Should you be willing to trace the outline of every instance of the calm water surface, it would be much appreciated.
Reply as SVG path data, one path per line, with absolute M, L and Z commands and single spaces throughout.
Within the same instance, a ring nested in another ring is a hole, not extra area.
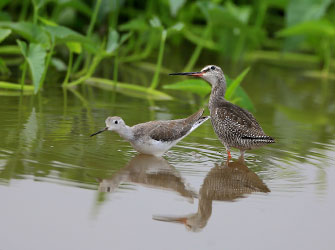
M 178 97 L 176 102 L 155 102 L 107 92 L 89 87 L 83 87 L 73 91 L 64 92 L 60 89 L 52 88 L 35 97 L 0 96 L 0 250 L 29 249 L 254 249 L 334 249 L 335 173 L 335 94 L 334 83 L 305 78 L 295 72 L 287 72 L 274 68 L 260 69 L 256 67 L 248 77 L 244 85 L 256 107 L 255 115 L 267 133 L 278 139 L 276 144 L 248 152 L 244 163 L 238 161 L 238 151 L 233 151 L 233 162 L 224 166 L 225 150 L 216 138 L 209 121 L 205 123 L 161 158 L 139 155 L 129 145 L 116 134 L 106 133 L 90 138 L 90 134 L 104 127 L 104 120 L 109 115 L 120 115 L 130 125 L 154 119 L 175 119 L 188 116 L 199 108 L 198 99 L 190 96 L 193 104 L 183 101 L 185 97 Z M 162 80 L 171 84 L 171 78 Z

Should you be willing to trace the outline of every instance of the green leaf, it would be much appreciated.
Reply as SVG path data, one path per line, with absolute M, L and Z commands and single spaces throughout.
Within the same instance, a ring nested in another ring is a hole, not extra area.
M 21 86 L 20 84 L 12 83 L 8 82 L 0 81 L 0 88 L 15 90 L 21 90 Z M 23 88 L 26 91 L 34 91 L 34 87 L 29 85 L 24 85 Z
M 173 17 L 175 17 L 177 14 L 180 8 L 185 4 L 186 0 L 169 0 L 170 12 Z
M 180 22 L 179 22 L 174 25 L 168 28 L 167 30 L 169 33 L 172 32 L 178 32 L 182 30 L 183 30 L 184 26 L 184 24 Z
M 18 46 L 14 45 L 4 45 L 6 46 L 1 46 L 0 49 L 0 54 L 21 54 L 20 48 Z
M 293 1 L 289 1 L 286 11 L 286 20 L 287 26 L 290 26 L 295 25 L 302 22 L 310 20 L 315 20 L 321 18 L 325 13 L 328 7 L 332 2 L 332 0 L 295 0 Z
M 0 43 L 7 37 L 10 35 L 11 31 L 10 29 L 1 29 L 0 27 Z
M 156 16 L 154 16 L 150 21 L 149 20 L 150 24 L 153 28 L 161 28 L 162 26 L 160 19 Z
M 32 74 L 32 78 L 34 86 L 34 90 L 35 94 L 39 91 L 40 81 L 44 71 L 45 66 L 46 50 L 39 44 L 32 43 L 29 45 L 29 49 L 27 59 Z
M 155 72 L 157 66 L 156 63 L 149 62 L 145 61 L 138 61 L 133 63 L 135 66 L 139 68 L 139 70 L 143 70 L 153 72 Z M 167 74 L 171 73 L 171 69 L 165 68 L 166 67 L 161 67 L 160 69 L 160 73 L 163 74 Z
M 236 78 L 231 82 L 227 88 L 227 90 L 225 96 L 226 99 L 230 100 L 233 96 L 237 88 L 240 84 L 248 72 L 249 72 L 250 68 L 251 67 L 248 67 Z
M 211 88 L 208 83 L 204 82 L 203 80 L 197 79 L 188 79 L 186 80 L 163 86 L 163 89 L 176 90 L 186 91 L 197 94 L 203 97 L 207 95 L 211 92 Z
M 25 42 L 18 40 L 17 41 L 18 45 L 21 51 L 21 52 L 26 59 L 27 53 L 27 44 Z
M 114 29 L 110 27 L 108 35 L 108 38 L 106 48 L 106 53 L 110 55 L 118 49 L 123 43 L 127 41 L 132 34 L 132 32 L 127 33 L 122 35 L 120 39 L 120 37 L 119 33 Z
M 209 10 L 211 6 L 212 8 L 212 3 L 211 3 L 207 1 L 197 1 L 196 3 L 198 7 L 198 8 L 202 13 L 204 17 L 205 17 L 207 21 L 210 20 L 210 15 Z
M 45 26 L 44 28 L 49 34 L 55 38 L 58 43 L 74 42 L 87 43 L 91 43 L 91 41 L 86 37 L 81 34 L 66 27 L 62 26 Z
M 66 71 L 67 67 L 67 66 L 61 59 L 57 58 L 53 58 L 51 59 L 51 63 L 57 70 L 58 71 Z
M 231 15 L 242 23 L 247 24 L 252 10 L 250 6 L 237 6 L 231 2 L 229 0 L 225 5 L 226 8 Z
M 148 24 L 144 18 L 140 17 L 139 18 L 133 19 L 132 19 L 128 22 L 120 25 L 119 27 L 120 31 L 144 31 L 148 29 L 149 28 Z
M 294 26 L 301 23 L 316 20 L 322 18 L 325 14 L 329 5 L 334 1 L 331 0 L 295 0 L 291 1 L 287 4 L 285 12 L 286 12 L 285 19 L 286 17 L 286 28 Z M 304 37 L 298 36 L 296 37 L 286 37 L 284 45 L 284 49 L 287 50 L 297 49 L 300 44 L 304 41 Z
M 119 82 L 115 83 L 114 81 L 107 79 L 91 77 L 87 81 L 86 79 L 86 83 L 90 84 L 93 86 L 101 88 L 107 90 L 115 91 L 131 96 L 141 98 L 157 100 L 172 100 L 173 98 L 167 94 L 157 90 L 148 88 L 142 86 L 126 83 Z
M 335 35 L 335 28 L 333 24 L 327 20 L 317 20 L 313 21 L 308 21 L 283 29 L 277 33 L 277 36 L 282 37 L 286 37 L 299 35 L 322 36 L 334 37 Z
M 80 43 L 78 42 L 67 42 L 66 44 L 70 51 L 75 52 L 73 53 L 80 54 L 82 51 L 82 47 Z
M 120 39 L 119 43 L 119 47 L 120 46 L 130 38 L 133 33 L 132 32 L 128 32 L 130 33 L 123 34 Z
M 58 24 L 57 23 L 53 21 L 42 17 L 38 17 L 39 20 L 43 23 L 49 26 L 58 26 Z
M 82 1 L 80 0 L 69 0 L 65 1 L 58 1 L 58 3 L 57 3 L 60 8 L 65 9 L 68 7 L 70 7 L 87 16 L 87 17 L 91 17 L 93 13 L 93 12 L 92 8 Z
M 110 54 L 114 52 L 118 47 L 119 45 L 118 40 L 119 42 L 119 36 L 118 32 L 114 29 L 110 28 L 109 31 L 107 43 L 106 50 L 107 53 Z
M 61 44 L 71 42 L 75 42 L 79 43 L 92 53 L 96 53 L 98 49 L 97 48 L 96 44 L 93 43 L 89 38 L 84 36 L 81 34 L 66 27 L 62 26 L 47 26 L 43 28 L 45 29 L 45 31 L 50 34 L 53 39 L 54 41 L 55 39 L 56 44 Z
M 217 50 L 218 48 L 217 43 L 216 43 L 212 40 L 208 38 L 209 39 L 204 39 L 203 37 L 199 36 L 189 30 L 192 28 L 186 27 L 183 31 L 182 33 L 186 39 L 193 43 L 206 48 L 213 50 Z
M 21 36 L 27 40 L 31 42 L 39 43 L 45 45 L 49 45 L 49 39 L 47 35 L 41 27 L 35 24 L 28 22 L 0 22 L 0 27 L 2 27 L 10 29 L 15 33 L 16 33 Z
M 22 41 L 18 40 L 17 41 L 22 53 L 27 61 L 31 72 L 33 84 L 34 86 L 34 91 L 35 95 L 38 92 L 40 85 L 41 78 L 43 74 L 45 67 L 46 49 L 41 46 L 40 44 L 32 43 L 27 47 L 26 43 Z
M 216 25 L 219 25 L 226 28 L 228 27 L 233 28 L 237 28 L 248 27 L 247 25 L 249 18 L 251 14 L 251 10 L 250 6 L 244 5 L 246 6 L 238 6 L 234 4 L 230 1 L 225 2 L 224 6 L 218 4 L 214 2 L 206 1 L 197 1 L 198 8 L 209 22 Z

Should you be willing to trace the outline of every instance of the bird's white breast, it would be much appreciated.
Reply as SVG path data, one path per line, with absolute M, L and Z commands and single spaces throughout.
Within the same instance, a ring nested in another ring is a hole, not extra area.
M 163 141 L 159 141 L 151 139 L 145 141 L 131 142 L 131 144 L 134 148 L 137 151 L 144 154 L 152 155 L 157 156 L 161 156 L 168 150 L 177 143 L 177 141 L 167 142 Z

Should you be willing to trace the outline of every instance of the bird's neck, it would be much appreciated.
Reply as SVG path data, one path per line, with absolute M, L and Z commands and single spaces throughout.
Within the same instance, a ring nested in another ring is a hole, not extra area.
M 211 216 L 212 212 L 212 200 L 208 199 L 204 199 L 200 198 L 199 203 L 198 209 L 197 213 L 191 215 L 187 217 L 188 224 L 190 224 L 192 225 L 194 229 L 201 229 L 205 227 L 208 221 Z
M 116 131 L 122 138 L 128 141 L 130 141 L 134 138 L 134 134 L 133 133 L 132 128 L 126 125 L 120 128 Z
M 224 76 L 223 78 L 218 80 L 218 82 L 212 85 L 211 95 L 210 96 L 209 104 L 210 108 L 212 106 L 219 101 L 225 100 L 224 99 L 224 98 L 226 90 L 226 82 Z

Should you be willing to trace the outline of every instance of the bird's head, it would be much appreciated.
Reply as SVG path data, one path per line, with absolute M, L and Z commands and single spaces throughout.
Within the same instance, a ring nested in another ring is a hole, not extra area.
M 219 82 L 223 80 L 225 81 L 225 78 L 222 70 L 219 66 L 213 65 L 206 65 L 201 71 L 197 72 L 193 72 L 173 73 L 169 74 L 172 75 L 185 75 L 190 76 L 199 77 L 205 80 L 213 86 L 216 86 Z
M 96 135 L 108 130 L 111 131 L 118 131 L 122 128 L 125 127 L 125 123 L 122 118 L 117 116 L 112 116 L 114 117 L 108 117 L 105 121 L 106 127 L 103 129 L 91 135 L 92 136 Z
M 116 131 L 125 126 L 125 123 L 122 118 L 117 116 L 112 116 L 114 117 L 108 117 L 105 121 L 107 130 L 112 131 Z

